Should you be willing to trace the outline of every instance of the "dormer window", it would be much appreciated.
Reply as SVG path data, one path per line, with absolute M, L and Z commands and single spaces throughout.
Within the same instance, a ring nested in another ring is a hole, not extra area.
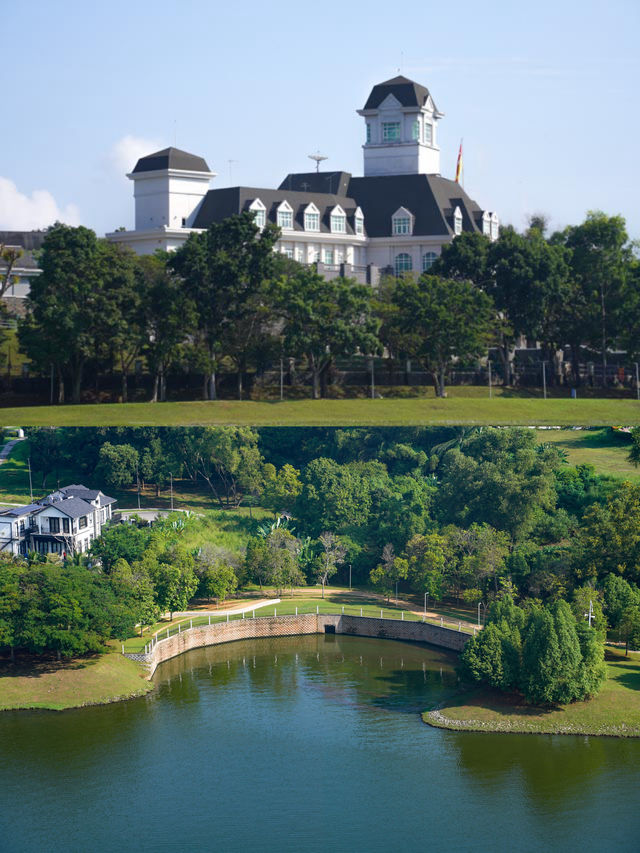
M 316 232 L 320 231 L 320 215 L 316 206 L 311 202 L 306 208 L 304 214 L 304 230 L 309 231 Z
M 364 236 L 364 217 L 360 208 L 358 208 L 355 213 L 354 220 L 355 234 L 358 236 Z
M 346 233 L 346 215 L 343 209 L 338 205 L 332 210 L 330 218 L 330 229 L 332 233 L 337 233 L 342 234 Z
M 382 122 L 382 142 L 396 142 L 400 141 L 401 135 L 401 126 L 400 122 Z
M 266 223 L 266 208 L 259 198 L 253 201 L 249 208 L 249 210 L 253 213 L 255 224 L 261 229 L 265 227 Z
M 483 213 L 482 229 L 482 233 L 486 236 L 491 237 L 491 215 L 487 212 Z
M 277 225 L 284 230 L 293 230 L 293 210 L 287 201 L 285 200 L 278 206 L 277 213 Z
M 491 216 L 491 240 L 493 241 L 498 239 L 499 233 L 499 220 L 497 214 L 494 212 Z
M 424 143 L 431 146 L 433 143 L 433 126 L 430 122 L 424 121 Z
M 411 235 L 413 230 L 413 217 L 410 211 L 403 207 L 402 207 L 392 216 L 392 232 L 394 236 Z
M 420 125 L 417 119 L 412 123 L 412 139 L 415 141 L 420 141 Z
M 456 207 L 454 214 L 454 231 L 455 235 L 460 235 L 462 232 L 462 214 L 459 207 Z

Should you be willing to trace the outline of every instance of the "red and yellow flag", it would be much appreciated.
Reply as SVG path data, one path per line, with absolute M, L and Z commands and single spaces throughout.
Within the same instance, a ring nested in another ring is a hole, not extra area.
M 456 170 L 455 178 L 455 182 L 460 183 L 461 181 L 463 170 L 463 157 L 462 152 L 463 146 L 461 141 L 458 154 Z

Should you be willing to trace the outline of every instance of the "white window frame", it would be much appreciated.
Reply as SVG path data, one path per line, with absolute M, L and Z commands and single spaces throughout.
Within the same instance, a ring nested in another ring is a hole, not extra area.
M 413 234 L 413 230 L 414 218 L 412 212 L 402 206 L 392 215 L 392 232 L 393 236 L 409 236 Z
M 304 211 L 304 215 L 303 219 L 304 223 L 304 230 L 311 232 L 320 232 L 320 212 L 313 202 L 307 205 Z M 313 221 L 317 223 L 317 227 L 311 227 L 310 222 L 310 217 L 313 217 Z
M 255 224 L 261 229 L 265 227 L 266 223 L 266 208 L 259 198 L 256 198 L 250 205 L 249 209 L 254 215 Z
M 482 227 L 482 231 L 485 236 L 491 237 L 491 215 L 487 211 L 483 213 Z
M 425 120 L 423 127 L 423 135 L 425 145 L 433 146 L 433 124 L 429 121 Z
M 361 209 L 358 207 L 355 212 L 354 219 L 354 231 L 357 236 L 364 236 L 364 216 Z
M 463 220 L 462 213 L 459 207 L 456 207 L 453 217 L 454 227 L 454 234 L 457 236 L 462 233 L 462 228 Z
M 419 119 L 416 118 L 412 124 L 412 140 L 416 142 L 420 142 L 421 134 L 420 123 Z
M 370 144 L 372 141 L 373 132 L 372 127 L 372 123 L 367 121 L 366 126 L 366 144 Z
M 277 210 L 277 225 L 283 230 L 293 230 L 294 226 L 293 217 L 293 209 L 289 203 L 285 200 L 278 205 Z M 288 224 L 282 222 L 285 217 Z
M 411 272 L 413 269 L 413 263 L 411 255 L 406 252 L 401 252 L 396 255 L 394 259 L 394 271 L 396 278 L 407 272 Z M 408 265 L 407 263 L 406 259 L 408 259 Z
M 402 136 L 401 121 L 394 121 L 392 122 L 382 122 L 382 143 L 389 143 L 400 142 Z M 390 131 L 391 127 L 398 130 Z
M 331 211 L 330 216 L 330 227 L 331 233 L 342 234 L 346 234 L 347 232 L 346 214 L 340 205 L 336 205 Z
M 322 252 L 322 262 L 326 265 L 334 265 L 334 251 L 333 247 L 329 246 L 324 246 Z
M 429 251 L 422 254 L 422 272 L 428 272 L 436 261 L 438 256 L 435 252 Z
M 494 241 L 498 239 L 499 235 L 499 219 L 495 211 L 491 216 L 491 240 Z

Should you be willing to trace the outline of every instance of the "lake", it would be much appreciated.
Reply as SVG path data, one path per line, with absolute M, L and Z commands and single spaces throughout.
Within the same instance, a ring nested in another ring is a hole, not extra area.
M 310 851 L 545 850 L 572 851 L 640 851 L 640 740 L 603 738 L 450 732 L 427 727 L 418 716 L 456 686 L 456 655 L 436 648 L 384 640 L 313 635 L 300 637 L 245 641 L 193 651 L 160 666 L 153 678 L 158 690 L 147 697 L 117 704 L 62 712 L 5 712 L 0 715 L 0 852 L 7 853 L 66 851 Z

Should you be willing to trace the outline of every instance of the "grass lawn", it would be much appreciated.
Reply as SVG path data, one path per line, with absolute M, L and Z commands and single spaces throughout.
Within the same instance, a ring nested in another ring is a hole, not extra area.
M 608 646 L 606 650 L 608 678 L 598 696 L 591 700 L 548 709 L 530 706 L 494 690 L 481 688 L 466 690 L 453 696 L 441 707 L 424 712 L 423 719 L 429 724 L 444 728 L 459 730 L 563 734 L 583 734 L 639 737 L 640 733 L 640 652 L 631 652 L 626 660 L 622 649 Z
M 478 389 L 454 388 L 448 398 L 387 399 L 375 400 L 357 399 L 343 400 L 266 402 L 238 401 L 145 403 L 86 405 L 40 406 L 0 409 L 0 425 L 116 426 L 169 425 L 220 425 L 225 424 L 287 426 L 379 426 L 479 424 L 484 425 L 640 425 L 640 403 L 632 399 L 541 399 L 529 396 L 497 396 L 492 399 L 465 395 L 465 391 Z
M 570 465 L 592 464 L 598 474 L 622 478 L 635 482 L 640 481 L 640 470 L 631 464 L 627 458 L 631 443 L 628 436 L 608 428 L 573 430 L 537 430 L 538 441 L 551 443 L 565 450 Z
M 133 661 L 124 657 L 114 648 L 109 653 L 57 663 L 53 661 L 30 662 L 28 668 L 19 661 L 14 665 L 4 662 L 0 663 L 0 710 L 21 709 L 43 709 L 58 710 L 95 704 L 101 704 L 142 695 L 153 689 L 141 667 Z

